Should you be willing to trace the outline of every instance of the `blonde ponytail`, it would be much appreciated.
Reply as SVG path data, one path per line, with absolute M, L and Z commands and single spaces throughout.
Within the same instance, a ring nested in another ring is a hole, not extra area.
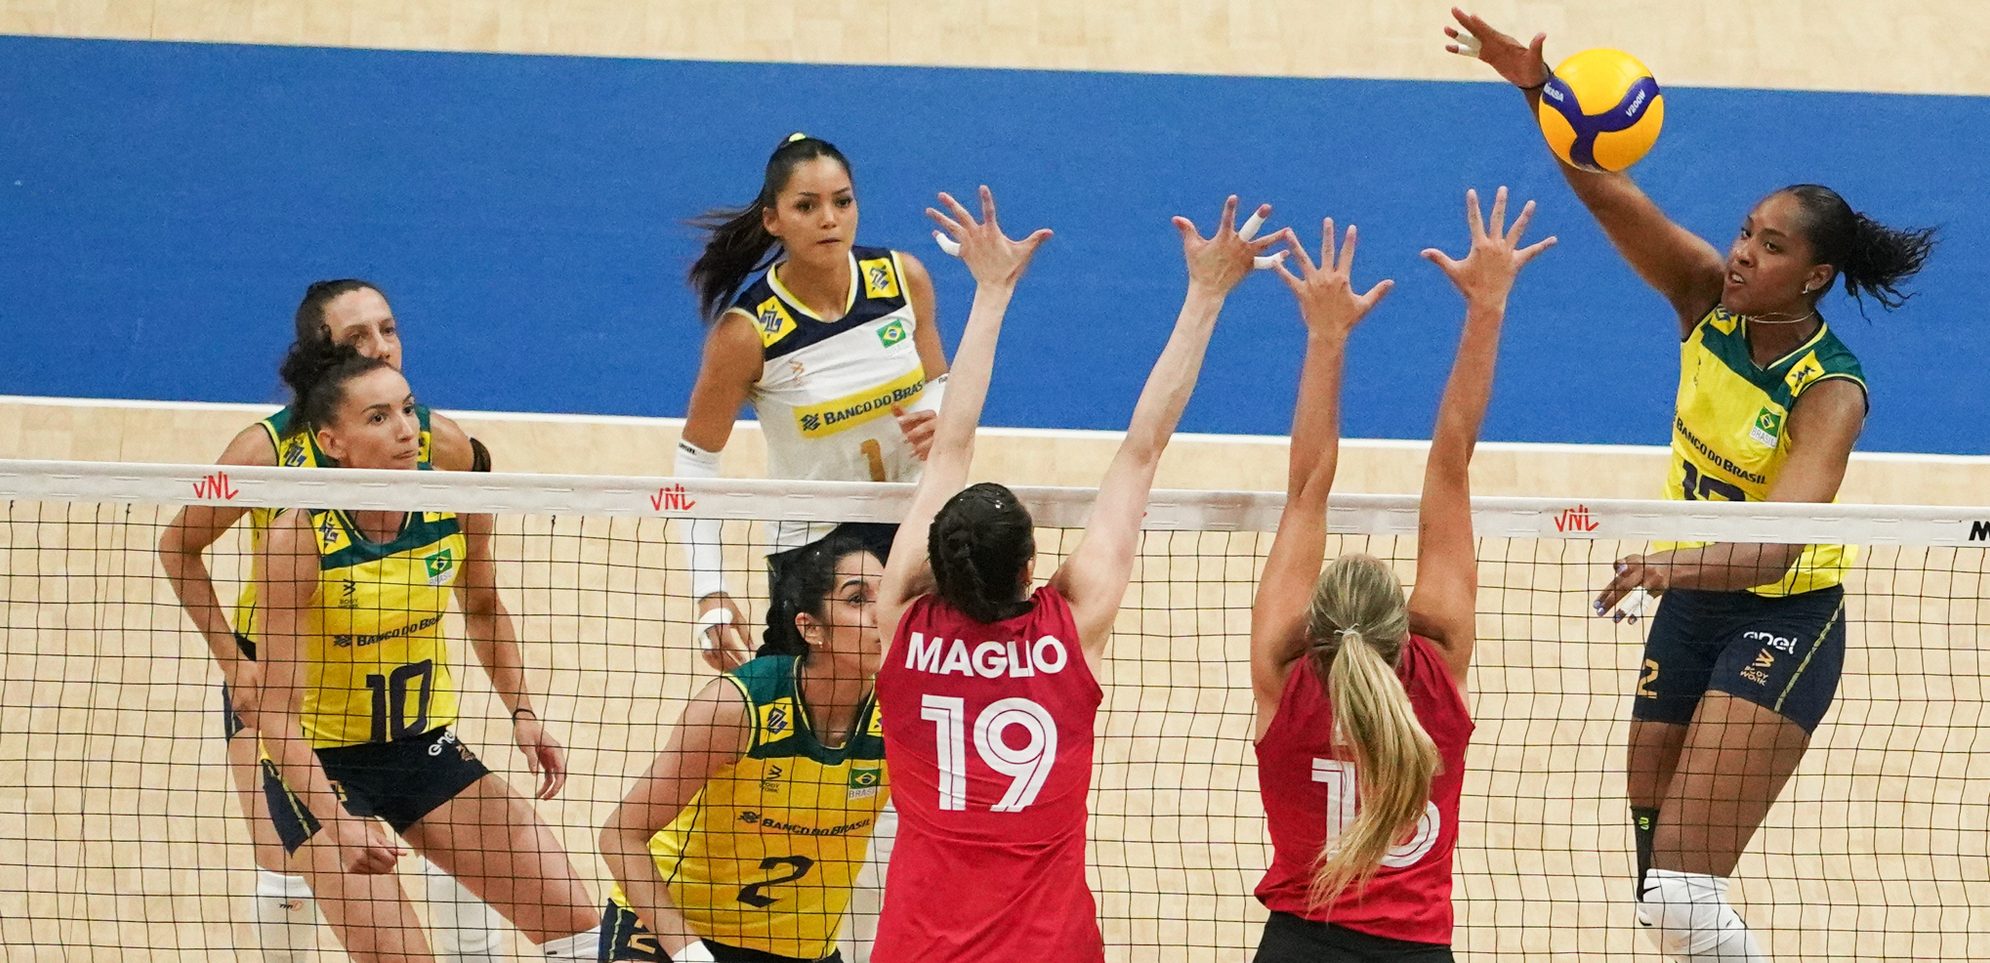
M 1419 721 L 1393 666 L 1408 633 L 1407 607 L 1399 581 L 1383 562 L 1368 555 L 1347 555 L 1335 560 L 1321 575 L 1308 616 L 1316 673 L 1325 680 L 1333 711 L 1334 739 L 1350 750 L 1354 758 L 1358 798 L 1356 818 L 1320 854 L 1310 894 L 1314 907 L 1329 905 L 1351 885 L 1360 888 L 1371 878 L 1388 852 L 1424 812 L 1438 763 L 1437 748 Z

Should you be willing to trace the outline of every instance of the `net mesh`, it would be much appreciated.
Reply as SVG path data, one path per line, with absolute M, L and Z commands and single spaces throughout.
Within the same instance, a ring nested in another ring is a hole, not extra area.
M 179 505 L 327 505 L 494 512 L 500 589 L 515 619 L 538 708 L 569 752 L 570 779 L 557 799 L 537 804 L 598 902 L 611 882 L 596 845 L 600 826 L 661 749 L 692 693 L 713 676 L 696 655 L 683 544 L 689 516 L 725 517 L 729 579 L 755 616 L 765 611 L 765 520 L 891 520 L 905 505 L 905 487 L 339 472 L 0 462 L 0 949 L 9 960 L 141 955 L 157 959 L 261 959 L 246 908 L 255 866 L 220 737 L 218 671 L 162 573 L 156 545 Z M 1772 954 L 1791 959 L 1990 959 L 1990 766 L 1984 766 L 1989 511 L 1483 500 L 1478 502 L 1479 641 L 1469 688 L 1475 721 L 1456 864 L 1457 949 L 1468 958 L 1656 958 L 1632 916 L 1633 855 L 1623 785 L 1627 717 L 1647 626 L 1590 617 L 1588 604 L 1615 559 L 1659 538 L 1856 542 L 1867 546 L 1847 583 L 1849 647 L 1836 703 L 1736 871 L 1730 898 Z M 1159 493 L 1104 673 L 1088 862 L 1110 960 L 1238 958 L 1255 945 L 1265 914 L 1250 894 L 1270 858 L 1255 774 L 1247 651 L 1249 609 L 1279 503 L 1269 495 Z M 491 768 L 524 792 L 533 787 L 501 706 L 475 666 L 454 613 L 446 623 L 463 704 L 457 730 Z M 1328 552 L 1367 551 L 1413 577 L 1415 500 L 1354 496 L 1337 502 Z M 1078 542 L 1086 492 L 1023 489 L 1039 520 L 1037 572 L 1048 573 Z M 249 570 L 244 525 L 206 553 L 224 604 Z M 412 859 L 399 869 L 417 899 L 424 889 Z M 340 958 L 331 933 L 319 933 L 322 959 Z

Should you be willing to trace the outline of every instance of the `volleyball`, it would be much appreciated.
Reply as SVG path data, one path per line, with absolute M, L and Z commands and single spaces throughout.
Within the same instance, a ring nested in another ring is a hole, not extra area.
M 1537 111 L 1538 124 L 1551 150 L 1567 164 L 1590 171 L 1622 171 L 1642 159 L 1657 140 L 1665 117 L 1663 99 L 1656 80 L 1643 63 L 1623 51 L 1597 47 L 1574 54 L 1560 64 L 1543 87 Z

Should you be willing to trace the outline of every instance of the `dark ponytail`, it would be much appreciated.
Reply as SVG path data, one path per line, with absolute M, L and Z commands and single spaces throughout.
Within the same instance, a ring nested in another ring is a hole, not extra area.
M 1832 265 L 1843 278 L 1846 292 L 1863 304 L 1867 295 L 1888 311 L 1901 306 L 1912 294 L 1901 291 L 1899 285 L 1922 269 L 1936 242 L 1936 229 L 1893 229 L 1853 209 L 1836 191 L 1817 184 L 1800 184 L 1783 189 L 1796 199 L 1804 213 L 1802 230 L 1812 246 L 1817 263 Z
M 711 210 L 690 222 L 708 234 L 706 245 L 689 272 L 689 282 L 698 295 L 701 317 L 715 321 L 749 276 L 770 266 L 778 257 L 778 241 L 763 226 L 763 210 L 773 205 L 798 165 L 819 157 L 832 158 L 850 174 L 850 165 L 842 153 L 828 141 L 796 133 L 783 142 L 768 159 L 758 196 L 743 208 Z
M 362 355 L 350 345 L 336 344 L 322 338 L 293 342 L 282 363 L 279 373 L 292 392 L 290 428 L 293 435 L 326 427 L 333 421 L 344 398 L 344 385 L 353 378 L 390 365 L 384 361 Z
M 783 562 L 770 589 L 767 625 L 757 655 L 808 655 L 810 648 L 796 623 L 797 615 L 806 614 L 819 622 L 828 622 L 827 597 L 834 587 L 837 566 L 852 554 L 873 554 L 871 549 L 861 538 L 846 532 L 836 532 L 823 539 L 797 550 Z
M 928 550 L 937 592 L 944 601 L 979 623 L 989 624 L 1011 618 L 1029 609 L 1029 602 L 1018 598 L 1022 572 L 1035 553 L 1033 519 L 1009 489 L 996 483 L 979 483 L 957 493 L 938 511 L 929 530 Z
M 353 291 L 370 290 L 384 295 L 376 285 L 361 279 L 347 278 L 316 281 L 309 285 L 295 313 L 295 333 L 297 344 L 329 341 L 329 331 L 325 315 L 329 304 L 340 296 Z

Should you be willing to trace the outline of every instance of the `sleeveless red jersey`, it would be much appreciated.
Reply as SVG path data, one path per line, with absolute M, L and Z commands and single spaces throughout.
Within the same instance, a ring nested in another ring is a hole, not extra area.
M 1086 883 L 1087 799 L 1092 773 L 1095 719 L 1103 694 L 1085 659 L 1070 608 L 1056 588 L 1038 588 L 1027 613 L 991 625 L 975 622 L 932 594 L 913 601 L 901 620 L 876 682 L 894 804 L 900 820 L 872 959 L 878 963 L 947 963 L 951 961 L 1029 960 L 1035 963 L 1097 963 L 1105 958 L 1094 898 Z
M 1273 719 L 1257 747 L 1260 786 L 1274 851 L 1273 863 L 1254 893 L 1268 908 L 1318 922 L 1327 922 L 1374 936 L 1414 942 L 1450 945 L 1453 931 L 1452 866 L 1467 745 L 1474 727 L 1461 692 L 1434 643 L 1413 634 L 1401 650 L 1397 670 L 1419 720 L 1438 748 L 1439 764 L 1425 811 L 1413 835 L 1392 850 L 1364 889 L 1347 888 L 1335 902 L 1315 910 L 1308 906 L 1309 890 L 1328 829 L 1352 825 L 1356 812 L 1357 774 L 1350 753 L 1334 748 L 1332 704 L 1311 658 L 1303 658 L 1292 668 Z

